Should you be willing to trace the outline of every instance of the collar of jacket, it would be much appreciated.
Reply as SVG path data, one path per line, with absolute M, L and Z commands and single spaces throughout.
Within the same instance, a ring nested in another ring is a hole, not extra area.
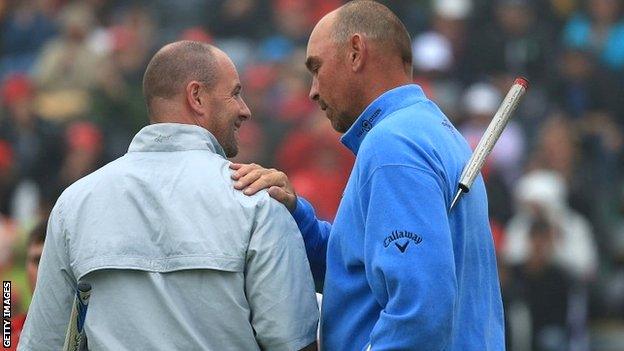
M 373 101 L 355 121 L 353 124 L 341 138 L 341 142 L 356 155 L 363 140 L 373 127 L 389 115 L 396 111 L 427 98 L 422 90 L 417 84 L 410 84 L 397 87 L 385 92 Z
M 201 127 L 195 125 L 172 123 L 155 123 L 147 126 L 141 129 L 134 137 L 129 147 L 128 152 L 165 152 L 195 150 L 208 150 L 225 158 L 225 152 L 212 133 Z

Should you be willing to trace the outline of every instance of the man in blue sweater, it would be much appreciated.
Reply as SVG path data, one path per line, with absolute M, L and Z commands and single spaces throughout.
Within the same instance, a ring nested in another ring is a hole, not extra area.
M 336 130 L 344 134 L 341 140 L 357 157 L 333 225 L 317 219 L 311 205 L 303 198 L 297 197 L 285 174 L 255 165 L 233 165 L 235 186 L 250 195 L 263 188 L 289 208 L 303 236 L 314 277 L 324 281 L 321 327 L 321 344 L 324 350 L 504 350 L 503 312 L 493 244 L 488 219 L 486 194 L 482 177 L 478 178 L 470 191 L 449 214 L 449 208 L 463 168 L 472 153 L 465 140 L 434 103 L 428 100 L 419 86 L 412 84 L 412 63 L 409 35 L 400 20 L 386 7 L 373 1 L 352 1 L 325 16 L 314 28 L 308 43 L 306 65 L 313 77 L 310 97 L 319 104 Z

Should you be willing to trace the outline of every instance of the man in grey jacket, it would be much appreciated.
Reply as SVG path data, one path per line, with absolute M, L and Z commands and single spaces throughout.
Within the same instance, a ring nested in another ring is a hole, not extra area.
M 232 188 L 228 158 L 237 154 L 238 130 L 251 113 L 242 98 L 239 77 L 231 60 L 219 49 L 203 43 L 183 41 L 164 46 L 150 61 L 144 76 L 143 87 L 151 123 L 135 136 L 126 155 L 73 184 L 61 196 L 51 214 L 36 289 L 19 347 L 23 350 L 59 350 L 62 346 L 77 280 L 87 280 L 93 287 L 85 327 L 90 350 L 285 350 L 314 349 L 318 314 L 312 279 L 302 240 L 295 223 L 286 208 L 263 192 L 250 198 Z

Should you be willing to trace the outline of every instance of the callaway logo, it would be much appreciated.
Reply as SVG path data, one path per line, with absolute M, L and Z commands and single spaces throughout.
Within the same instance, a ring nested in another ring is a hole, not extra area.
M 362 123 L 362 130 L 367 132 L 371 130 L 372 129 L 372 125 L 368 120 L 364 120 Z
M 446 119 L 442 121 L 442 125 L 446 127 L 450 132 L 454 134 L 454 128 L 452 124 Z
M 391 234 L 385 238 L 383 244 L 386 249 L 392 242 L 402 254 L 405 252 L 410 242 L 412 242 L 416 245 L 422 242 L 422 238 L 416 234 L 412 232 L 406 231 L 394 230 Z M 400 241 L 399 239 L 405 239 Z
M 396 247 L 400 250 L 401 253 L 404 253 L 407 248 L 408 244 L 409 246 L 409 241 L 407 241 L 402 245 L 400 245 L 396 242 L 394 243 Z
M 162 135 L 158 135 L 154 140 L 158 143 L 163 143 L 161 142 L 167 141 L 171 139 L 172 135 L 168 135 L 166 136 Z
M 365 119 L 361 122 L 361 128 L 358 134 L 357 135 L 359 138 L 362 134 L 366 133 L 371 130 L 375 121 L 379 116 L 381 113 L 381 109 L 377 109 L 369 118 Z

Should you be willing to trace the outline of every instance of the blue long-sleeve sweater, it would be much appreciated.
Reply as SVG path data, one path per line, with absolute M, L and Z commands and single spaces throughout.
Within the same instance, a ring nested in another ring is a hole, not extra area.
M 417 85 L 407 85 L 385 92 L 367 108 L 340 140 L 356 154 L 356 161 L 348 182 L 333 225 L 317 220 L 309 203 L 300 197 L 293 215 L 303 235 L 309 260 L 316 279 L 324 279 L 324 293 L 321 323 L 321 344 L 324 350 L 422 350 L 504 350 L 503 312 L 492 237 L 488 221 L 486 191 L 480 176 L 470 191 L 448 215 L 448 210 L 457 187 L 461 172 L 471 153 L 466 142 L 435 104 L 428 100 Z

